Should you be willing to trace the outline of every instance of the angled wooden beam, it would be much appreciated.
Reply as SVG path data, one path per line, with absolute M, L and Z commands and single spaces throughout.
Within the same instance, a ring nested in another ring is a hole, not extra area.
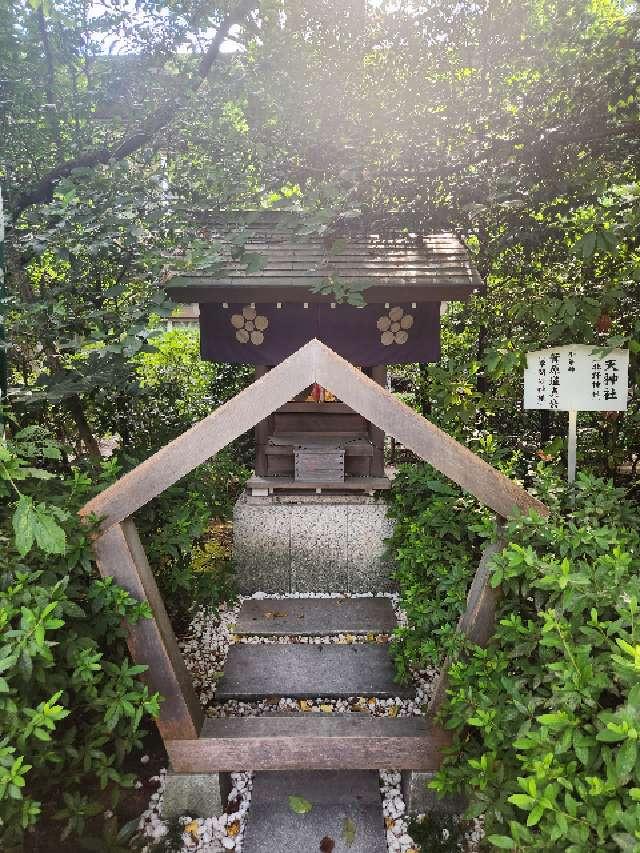
M 317 341 L 317 382 L 331 389 L 334 394 L 386 433 L 392 436 L 415 453 L 503 517 L 508 517 L 518 510 L 525 512 L 532 508 L 544 515 L 548 515 L 548 508 L 521 487 L 401 401 L 390 392 L 359 371 L 325 345 Z
M 94 514 L 102 518 L 102 531 L 130 516 L 138 509 L 267 417 L 314 381 L 316 348 L 313 340 L 184 433 L 166 445 L 83 507 L 79 513 L 83 516 Z
M 168 444 L 91 501 L 81 511 L 81 515 L 96 514 L 102 518 L 102 531 L 122 521 L 142 506 L 266 417 L 314 381 L 331 389 L 337 397 L 386 433 L 399 440 L 407 447 L 503 517 L 533 508 L 545 516 L 549 512 L 544 505 L 487 463 L 409 407 L 319 341 L 313 339 L 287 359 L 182 435 Z
M 190 675 L 186 668 L 161 597 L 134 524 L 130 519 L 115 525 L 93 542 L 100 575 L 112 577 L 138 601 L 148 600 L 154 618 L 141 620 L 137 624 L 128 626 L 128 647 L 135 663 L 148 665 L 148 670 L 142 676 L 152 692 L 158 691 L 163 698 L 157 723 L 162 739 L 192 739 L 198 737 L 202 723 L 203 715 Z

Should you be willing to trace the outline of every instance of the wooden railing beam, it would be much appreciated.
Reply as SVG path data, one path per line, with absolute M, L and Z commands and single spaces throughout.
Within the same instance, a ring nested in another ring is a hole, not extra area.
M 152 692 L 158 691 L 163 698 L 157 725 L 164 740 L 194 739 L 199 736 L 203 715 L 190 675 L 185 665 L 167 614 L 137 531 L 132 520 L 127 518 L 123 523 L 114 525 L 94 541 L 94 547 L 98 568 L 102 576 L 110 576 L 139 601 L 148 601 L 154 618 L 143 619 L 134 625 L 128 625 L 128 645 L 133 662 L 147 666 L 149 670 L 142 676 Z

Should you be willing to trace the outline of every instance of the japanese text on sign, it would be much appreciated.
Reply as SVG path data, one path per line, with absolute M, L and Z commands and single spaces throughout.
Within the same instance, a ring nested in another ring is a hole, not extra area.
M 618 411 L 627 409 L 628 385 L 628 351 L 615 349 L 602 356 L 594 354 L 594 346 L 576 344 L 532 352 L 527 354 L 527 365 L 524 376 L 524 409 L 543 409 L 567 411 L 573 410 L 592 411 Z

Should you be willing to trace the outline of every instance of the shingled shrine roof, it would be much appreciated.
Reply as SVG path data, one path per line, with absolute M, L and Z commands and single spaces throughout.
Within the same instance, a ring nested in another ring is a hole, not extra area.
M 398 301 L 415 302 L 462 300 L 483 289 L 483 283 L 464 245 L 451 233 L 420 235 L 403 233 L 358 235 L 333 233 L 329 236 L 301 234 L 299 229 L 274 224 L 277 220 L 260 218 L 243 226 L 238 240 L 238 226 L 213 228 L 208 232 L 219 253 L 219 261 L 212 269 L 173 275 L 165 285 L 170 297 L 179 302 L 332 302 L 336 297 L 310 290 L 334 280 L 367 286 L 364 295 L 367 303 Z

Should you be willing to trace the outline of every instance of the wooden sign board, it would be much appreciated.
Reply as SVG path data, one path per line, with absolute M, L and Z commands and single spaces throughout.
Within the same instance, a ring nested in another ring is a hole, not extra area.
M 524 374 L 524 408 L 566 411 L 622 411 L 627 409 L 629 354 L 627 350 L 615 349 L 602 356 L 594 354 L 594 345 L 568 345 L 531 352 L 527 354 L 527 367 Z

